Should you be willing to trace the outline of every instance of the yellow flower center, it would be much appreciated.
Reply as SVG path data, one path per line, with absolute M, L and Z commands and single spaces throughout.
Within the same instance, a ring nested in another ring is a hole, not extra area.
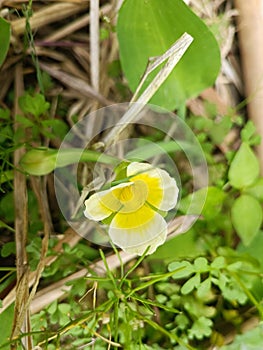
M 134 194 L 132 190 L 132 186 L 127 187 L 123 188 L 120 194 L 120 198 L 119 198 L 122 203 L 129 202 L 127 201 L 131 200 Z
M 125 187 L 116 188 L 102 197 L 100 199 L 101 204 L 113 212 L 127 213 L 131 213 L 136 211 L 144 205 L 146 201 L 148 194 L 148 186 L 144 181 L 138 180 L 133 182 L 127 183 Z

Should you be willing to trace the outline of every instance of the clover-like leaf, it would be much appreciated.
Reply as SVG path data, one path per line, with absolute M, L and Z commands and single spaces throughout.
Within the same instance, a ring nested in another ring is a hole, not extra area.
M 200 275 L 201 274 L 197 273 L 186 282 L 184 284 L 181 289 L 181 293 L 184 295 L 189 294 L 193 289 L 198 287 L 200 284 L 200 279 L 201 281 Z
M 197 296 L 200 298 L 205 298 L 208 294 L 211 288 L 211 278 L 209 277 L 203 281 L 198 287 L 197 285 Z
M 212 268 L 221 269 L 224 267 L 225 267 L 225 258 L 223 256 L 219 256 L 215 258 L 211 264 L 211 266 Z
M 194 262 L 194 266 L 197 272 L 206 272 L 210 270 L 207 259 L 203 257 L 199 257 L 197 258 L 196 258 Z
M 168 265 L 168 270 L 171 271 L 175 271 L 175 273 L 172 277 L 175 279 L 179 279 L 187 277 L 191 275 L 194 271 L 194 269 L 192 265 L 187 261 L 184 261 L 180 262 L 173 262 Z M 179 271 L 176 271 L 177 270 Z
M 19 102 L 20 107 L 24 113 L 28 113 L 34 115 L 32 116 L 38 117 L 44 114 L 49 110 L 50 105 L 47 101 L 46 103 L 45 97 L 41 94 L 37 94 L 34 96 L 29 95 L 31 94 L 26 93 L 26 94 L 20 97 Z
M 200 340 L 211 335 L 213 322 L 209 319 L 203 316 L 199 317 L 194 323 L 192 327 L 189 331 L 189 338 L 191 339 L 195 338 Z

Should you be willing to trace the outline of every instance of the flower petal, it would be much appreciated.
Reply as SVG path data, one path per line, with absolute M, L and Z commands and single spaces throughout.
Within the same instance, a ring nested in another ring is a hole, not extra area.
M 84 215 L 91 220 L 98 221 L 100 221 L 106 218 L 112 214 L 112 211 L 110 210 L 102 204 L 100 198 L 99 194 L 95 193 L 97 194 L 93 194 L 90 198 L 85 201 L 85 204 L 86 208 L 84 212 Z
M 151 246 L 147 254 L 152 254 L 156 249 L 159 246 L 165 242 L 167 234 L 167 224 L 161 215 L 154 211 L 150 209 L 152 211 L 153 217 L 146 222 L 136 227 L 128 228 L 119 227 L 118 222 L 119 224 L 119 215 L 123 216 L 124 214 L 116 214 L 112 221 L 110 225 L 109 231 L 109 235 L 114 244 L 115 244 L 128 253 L 135 253 L 139 255 L 143 254 L 148 246 Z M 125 214 L 128 216 L 132 216 L 129 214 Z
M 174 208 L 178 200 L 179 190 L 179 189 L 175 180 L 175 179 L 170 176 L 165 170 L 159 169 L 158 170 L 159 176 L 160 176 L 162 180 L 163 196 L 162 200 L 158 207 L 158 209 L 165 211 L 167 211 Z
M 134 229 L 143 225 L 152 220 L 155 214 L 155 211 L 148 206 L 144 205 L 144 206 L 135 211 L 127 213 L 124 213 L 120 211 L 116 214 L 113 220 L 114 220 L 114 226 L 120 229 Z
M 127 188 L 131 187 L 134 184 L 131 182 L 125 182 L 127 183 L 122 183 L 113 187 L 108 190 L 98 192 L 100 199 L 101 204 L 113 212 L 117 212 L 118 211 L 122 208 L 123 204 L 120 199 L 121 195 L 122 192 Z
M 147 202 L 153 206 L 163 211 L 167 211 L 175 207 L 178 199 L 179 190 L 176 183 L 175 179 L 170 176 L 166 171 L 158 168 L 154 168 L 151 164 L 134 162 L 129 164 L 127 168 L 127 176 L 131 177 L 131 181 L 142 180 L 146 182 L 148 186 L 148 193 Z
M 130 185 L 123 188 L 116 188 L 118 189 L 113 188 L 112 193 L 114 197 L 118 199 L 119 203 L 119 207 L 118 212 L 126 213 L 135 212 L 145 204 L 148 194 L 148 188 L 147 184 L 143 181 L 138 181 L 134 182 L 129 182 Z

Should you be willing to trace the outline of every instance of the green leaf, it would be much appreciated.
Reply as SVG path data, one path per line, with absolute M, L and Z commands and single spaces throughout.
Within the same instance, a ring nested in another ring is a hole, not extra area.
M 56 300 L 55 302 L 51 303 L 48 307 L 47 311 L 50 315 L 54 314 L 57 310 L 57 306 L 58 304 Z
M 0 216 L 3 217 L 5 222 L 14 222 L 15 218 L 14 199 L 14 193 L 12 192 L 7 192 L 0 200 Z
M 29 113 L 38 118 L 40 116 L 46 113 L 47 110 L 49 109 L 50 105 L 49 103 L 45 101 L 45 97 L 41 94 L 36 94 L 35 96 L 31 96 L 31 95 L 27 93 L 25 94 L 19 98 L 19 105 L 21 109 L 25 114 Z
M 147 261 L 154 260 L 165 260 L 169 262 L 175 259 L 195 258 L 201 254 L 205 253 L 205 249 L 204 245 L 197 241 L 197 234 L 195 230 L 190 229 L 189 231 L 181 235 L 176 236 L 168 241 L 166 241 L 163 245 L 158 248 L 156 252 L 151 255 L 147 256 Z
M 196 338 L 200 340 L 211 335 L 212 331 L 211 326 L 212 328 L 213 323 L 211 320 L 203 316 L 202 316 L 197 320 L 195 321 L 192 327 L 189 331 L 189 338 L 191 339 Z
M 200 299 L 204 299 L 208 294 L 210 292 L 211 286 L 211 278 L 209 277 L 203 281 L 198 287 L 197 285 L 197 295 Z
M 11 110 L 7 109 L 0 108 L 0 118 L 8 121 L 10 120 L 10 111 Z
M 14 316 L 14 303 L 12 303 L 9 307 L 2 312 L 1 311 L 0 317 L 1 331 L 0 344 L 1 350 L 9 350 L 10 348 L 10 344 L 5 346 L 2 345 L 6 343 L 10 340 L 10 338 L 12 329 L 12 325 Z
M 187 261 L 183 261 L 181 262 L 173 262 L 168 265 L 168 270 L 171 271 L 179 269 L 178 270 L 172 277 L 175 279 L 178 279 L 187 277 L 193 273 L 194 271 L 194 269 L 192 265 Z
M 249 195 L 244 194 L 237 198 L 232 207 L 231 212 L 232 222 L 234 227 L 242 241 L 245 246 L 249 245 L 254 238 L 257 234 L 261 225 L 262 221 L 262 209 L 260 203 L 256 199 Z
M 210 131 L 210 136 L 215 144 L 220 144 L 224 139 L 228 133 L 231 128 L 233 123 L 232 124 L 231 118 L 230 116 L 226 116 L 218 123 L 213 123 L 213 126 Z
M 68 314 L 70 312 L 71 308 L 70 304 L 64 303 L 60 303 L 58 306 L 58 310 L 63 314 Z
M 263 272 L 263 256 L 262 252 L 263 242 L 263 232 L 261 231 L 258 232 L 258 233 L 248 246 L 244 246 L 243 242 L 239 244 L 237 248 L 237 251 L 242 253 L 246 253 L 254 259 L 257 259 L 260 265 L 260 270 L 262 274 Z
M 239 302 L 240 304 L 244 304 L 247 300 L 247 296 L 244 290 L 238 285 L 236 281 L 231 280 L 229 283 L 227 283 L 222 289 L 222 285 L 219 285 L 220 288 L 222 292 L 224 298 L 232 302 L 235 301 Z
M 245 193 L 249 194 L 254 197 L 258 199 L 259 201 L 263 201 L 263 178 L 260 178 L 250 186 L 245 189 Z
M 184 213 L 198 215 L 203 214 L 204 218 L 210 220 L 217 216 L 221 210 L 225 196 L 226 196 L 224 192 L 220 189 L 212 186 L 207 188 L 203 188 L 183 198 L 180 203 L 179 209 Z
M 11 241 L 13 242 L 8 242 L 4 244 L 1 250 L 1 256 L 3 257 L 7 257 L 12 254 L 15 254 L 16 252 L 16 247 L 15 242 Z
M 182 106 L 186 99 L 195 96 L 207 87 L 213 84 L 220 68 L 220 54 L 218 45 L 213 35 L 203 22 L 198 18 L 182 0 L 165 0 L 165 6 L 163 1 L 159 0 L 144 1 L 140 0 L 126 0 L 123 4 L 119 12 L 117 27 L 117 34 L 119 42 L 120 52 L 120 58 L 122 67 L 132 91 L 135 91 L 146 68 L 149 58 L 162 55 L 184 32 L 188 33 L 195 39 L 185 54 L 167 79 L 152 99 L 151 103 L 161 106 L 169 110 Z M 150 74 L 149 78 L 142 88 L 144 90 L 161 68 L 157 68 L 154 72 Z
M 199 257 L 197 258 L 196 258 L 194 262 L 194 266 L 197 272 L 206 272 L 210 270 L 207 259 L 203 257 Z
M 33 121 L 26 117 L 25 116 L 17 115 L 16 118 L 17 122 L 21 123 L 24 127 L 33 127 L 35 125 Z
M 215 258 L 211 264 L 211 267 L 217 269 L 221 269 L 225 267 L 225 258 L 223 256 L 219 256 Z
M 200 275 L 201 274 L 197 273 L 192 277 L 185 283 L 184 284 L 181 289 L 181 293 L 184 295 L 189 294 L 193 289 L 198 287 L 200 284 Z
M 14 176 L 14 171 L 10 170 L 6 170 L 8 171 L 4 171 L 0 173 L 0 185 L 8 181 L 13 180 Z
M 243 142 L 245 142 L 250 143 L 250 142 L 252 138 L 255 134 L 256 130 L 256 128 L 253 122 L 251 120 L 247 122 L 247 123 L 241 131 L 241 138 Z
M 257 158 L 251 148 L 247 142 L 243 142 L 240 147 L 231 163 L 229 170 L 228 176 L 230 184 L 234 187 L 240 189 L 249 186 L 254 183 L 257 178 L 259 174 L 259 163 Z
M 178 315 L 177 315 L 175 319 L 177 324 L 178 324 L 178 328 L 183 330 L 186 329 L 189 324 L 189 320 L 184 314 L 180 314 Z
M 0 66 L 2 65 L 5 59 L 9 48 L 11 32 L 11 28 L 10 23 L 9 23 L 2 18 L 0 16 L 0 41 L 1 45 L 0 54 Z
M 66 123 L 63 121 L 59 119 L 49 119 L 41 122 L 42 125 L 47 128 L 50 127 L 52 130 L 52 135 L 53 137 L 56 136 L 62 139 L 65 137 L 68 131 L 68 127 Z

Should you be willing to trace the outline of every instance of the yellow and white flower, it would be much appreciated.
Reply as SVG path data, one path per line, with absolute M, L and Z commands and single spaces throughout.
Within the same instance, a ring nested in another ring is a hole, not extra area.
M 112 242 L 127 252 L 142 255 L 149 245 L 148 255 L 153 253 L 157 247 L 165 242 L 167 234 L 167 224 L 163 217 L 159 212 L 166 212 L 175 207 L 178 199 L 178 195 L 179 191 L 175 180 L 165 171 L 159 168 L 155 168 L 149 164 L 134 162 L 128 165 L 126 170 L 128 181 L 94 194 L 90 198 L 85 201 L 85 209 L 84 213 L 87 218 L 96 221 L 101 221 L 111 216 L 112 218 L 109 227 L 109 236 Z

